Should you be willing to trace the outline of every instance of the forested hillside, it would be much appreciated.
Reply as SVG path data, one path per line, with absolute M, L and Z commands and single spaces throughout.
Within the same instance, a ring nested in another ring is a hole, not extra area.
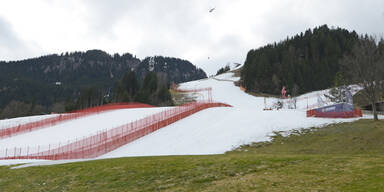
M 325 24 L 312 30 L 310 29 L 293 37 L 287 39 L 278 43 L 270 44 L 257 49 L 249 50 L 245 63 L 241 73 L 241 77 L 242 83 L 247 91 L 268 93 L 273 94 L 278 94 L 283 86 L 287 86 L 288 92 L 298 92 L 302 93 L 315 90 L 318 90 L 330 87 L 334 84 L 335 76 L 341 69 L 339 62 L 343 55 L 350 53 L 353 46 L 358 40 L 358 34 L 341 28 L 331 29 Z
M 60 112 L 73 109 L 98 105 L 114 101 L 135 101 L 135 94 L 131 95 L 123 99 L 116 95 L 124 75 L 128 72 L 134 71 L 138 83 L 140 87 L 145 87 L 144 80 L 148 73 L 148 57 L 142 61 L 129 53 L 121 55 L 117 54 L 112 55 L 100 50 L 90 50 L 85 52 L 78 52 L 48 55 L 36 58 L 19 61 L 0 62 L 0 118 L 12 117 L 22 115 L 35 114 L 51 112 Z M 186 60 L 157 56 L 155 56 L 155 77 L 160 79 L 159 90 L 156 89 L 156 94 L 167 95 L 162 89 L 171 82 L 182 82 L 205 78 L 206 76 L 205 72 Z M 152 98 L 145 98 L 153 104 L 159 104 L 165 102 Z
M 12 100 L 20 101 L 30 103 L 36 103 L 43 106 L 48 106 L 58 101 L 63 101 L 66 99 L 72 99 L 77 97 L 83 89 L 94 87 L 95 88 L 102 88 L 106 89 L 123 76 L 124 72 L 129 70 L 139 64 L 140 60 L 129 54 L 111 56 L 103 51 L 95 50 L 84 52 L 80 52 L 68 53 L 60 55 L 51 55 L 19 61 L 3 62 L 0 63 L 0 107 L 4 107 Z
M 159 56 L 155 56 L 154 59 L 155 63 L 154 68 L 154 72 L 161 73 L 165 74 L 168 78 L 169 82 L 179 83 L 184 82 L 196 80 L 206 78 L 206 73 L 202 69 L 198 68 L 188 61 L 176 58 Z M 143 80 L 148 72 L 149 58 L 147 57 L 138 65 L 137 70 L 137 74 L 139 79 Z

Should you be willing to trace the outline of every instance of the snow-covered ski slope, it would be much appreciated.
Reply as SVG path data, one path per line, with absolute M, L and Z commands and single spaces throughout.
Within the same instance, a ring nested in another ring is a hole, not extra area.
M 49 115 L 40 115 L 24 117 L 13 118 L 11 119 L 6 119 L 0 120 L 0 130 L 3 129 L 19 125 L 24 124 L 35 121 L 37 121 L 45 119 L 52 117 L 56 117 L 58 115 L 56 114 L 53 114 Z
M 73 120 L 60 123 L 50 127 L 47 127 L 33 131 L 24 133 L 6 138 L 0 139 L 0 153 L 3 153 L 5 148 L 11 150 L 14 148 L 24 147 L 24 148 L 28 147 L 35 148 L 39 146 L 40 149 L 44 149 L 49 146 L 54 147 L 60 144 L 66 144 L 83 138 L 102 131 L 126 124 L 164 110 L 168 109 L 169 107 L 157 108 L 146 108 L 128 109 L 114 110 L 96 114 Z M 40 116 L 36 118 L 24 118 L 26 119 L 18 118 L 14 121 L 26 123 L 35 120 L 41 119 L 44 117 Z M 12 124 L 12 119 L 3 122 L 7 124 Z
M 308 97 L 308 95 L 317 95 L 316 91 L 305 95 L 298 99 L 298 110 L 288 109 L 265 111 L 264 97 L 254 97 L 240 90 L 232 81 L 236 81 L 239 77 L 232 77 L 233 73 L 226 73 L 215 77 L 181 84 L 179 89 L 194 89 L 212 87 L 212 94 L 214 101 L 230 104 L 232 108 L 214 108 L 206 109 L 126 145 L 99 157 L 104 158 L 135 156 L 176 155 L 217 154 L 223 153 L 243 144 L 268 140 L 270 134 L 274 131 L 284 131 L 341 122 L 353 121 L 358 119 L 332 119 L 306 118 L 306 106 L 316 103 L 316 97 Z M 95 115 L 61 124 L 51 127 L 5 139 L 0 141 L 0 149 L 4 146 L 23 146 L 33 144 L 48 144 L 62 142 L 72 139 L 79 138 L 135 120 L 160 111 L 165 108 L 145 108 L 143 109 L 130 109 L 118 110 Z M 267 98 L 267 105 L 274 103 L 277 99 Z M 0 161 L 0 165 L 15 162 L 11 160 L 6 161 Z M 29 161 L 27 160 L 17 161 L 17 163 Z
M 102 156 L 101 158 L 132 156 L 169 155 L 179 155 L 218 154 L 223 153 L 241 145 L 253 142 L 268 140 L 270 134 L 274 131 L 285 131 L 293 129 L 305 128 L 333 123 L 353 121 L 358 119 L 332 119 L 310 118 L 306 118 L 306 106 L 313 104 L 317 101 L 316 97 L 317 93 L 313 93 L 299 97 L 297 105 L 299 109 L 295 110 L 290 109 L 286 109 L 270 111 L 264 111 L 265 106 L 263 97 L 254 97 L 242 91 L 231 82 L 238 80 L 238 77 L 233 77 L 233 73 L 227 73 L 212 78 L 185 83 L 180 85 L 179 89 L 195 89 L 207 87 L 212 87 L 212 96 L 215 101 L 226 103 L 232 105 L 232 108 L 214 108 L 205 110 L 197 114 L 175 123 L 141 139 L 135 141 L 116 150 Z M 267 98 L 267 105 L 277 101 L 275 98 Z

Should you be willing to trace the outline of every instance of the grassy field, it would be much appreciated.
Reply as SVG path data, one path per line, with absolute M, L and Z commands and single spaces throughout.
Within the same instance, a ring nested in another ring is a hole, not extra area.
M 250 145 L 244 146 L 222 155 L 149 157 L 110 159 L 68 164 L 18 169 L 11 169 L 7 166 L 0 167 L 0 191 L 225 191 L 345 191 L 384 191 L 384 121 L 374 122 L 370 120 L 360 120 L 356 122 L 332 125 L 322 128 L 316 128 L 293 131 L 289 133 L 275 133 L 270 142 L 254 143 Z

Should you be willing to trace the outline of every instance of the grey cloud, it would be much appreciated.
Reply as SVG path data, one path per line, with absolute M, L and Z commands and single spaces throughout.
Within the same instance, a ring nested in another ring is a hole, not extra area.
M 24 59 L 27 57 L 39 56 L 36 54 L 40 51 L 37 51 L 38 47 L 39 46 L 35 45 L 22 41 L 12 29 L 11 25 L 4 18 L 0 17 L 0 60 L 15 60 Z
M 239 36 L 231 35 L 227 35 L 222 38 L 216 43 L 209 46 L 210 54 L 208 54 L 209 60 L 207 56 L 196 61 L 195 62 L 201 67 L 210 75 L 215 74 L 220 67 L 223 67 L 228 64 L 239 63 L 243 63 L 246 55 L 249 49 L 243 46 L 246 44 L 245 40 Z
M 133 3 L 129 1 L 112 0 L 108 1 L 98 0 L 85 0 L 84 3 L 87 10 L 86 23 L 95 36 L 113 36 L 112 31 L 114 25 L 128 13 L 132 12 L 136 9 L 139 9 L 138 3 Z
M 17 57 L 18 53 L 19 55 L 22 48 L 23 50 L 23 44 L 18 38 L 12 30 L 10 24 L 2 18 L 0 16 L 0 43 L 1 41 L 0 48 L 0 60 L 6 60 L 2 58 L 4 58 L 9 59 L 7 58 L 12 58 Z
M 113 0 L 109 1 L 95 0 L 85 1 L 85 5 L 89 10 L 89 14 L 88 19 L 90 27 L 97 35 L 102 35 L 113 36 L 113 32 L 112 29 L 117 25 L 129 25 L 130 27 L 139 28 L 145 30 L 154 30 L 156 36 L 156 32 L 167 31 L 169 33 L 181 33 L 185 35 L 191 35 L 196 33 L 190 29 L 194 29 L 201 24 L 199 21 L 199 17 L 195 9 L 196 7 L 192 1 L 180 1 L 174 0 L 164 1 L 150 0 L 134 1 L 136 2 Z
M 210 44 L 210 38 L 208 34 L 209 27 L 209 23 L 204 22 L 202 18 L 207 15 L 209 6 L 205 5 L 204 1 L 199 1 L 203 4 L 197 7 L 196 1 L 188 1 L 170 0 L 166 1 L 148 0 L 136 1 L 136 2 L 112 0 L 107 3 L 100 1 L 86 1 L 86 6 L 90 11 L 90 27 L 95 36 L 105 36 L 114 37 L 113 30 L 114 26 L 128 26 L 136 29 L 141 32 L 145 39 L 139 47 L 134 52 L 139 55 L 146 56 L 154 54 L 164 54 L 177 57 L 184 51 L 188 51 L 188 46 L 195 44 Z
M 338 27 L 345 28 L 351 31 L 354 30 L 359 33 L 380 34 L 384 31 L 384 25 L 382 25 L 384 17 L 380 16 L 381 11 L 384 6 L 384 1 L 378 0 L 365 1 L 351 0 L 336 1 L 326 0 L 322 1 L 316 1 L 304 2 L 300 5 L 296 5 L 296 10 L 294 5 L 288 6 L 287 4 L 278 7 L 266 17 L 264 26 L 255 26 L 254 33 L 258 33 L 264 37 L 264 43 L 270 43 L 284 39 L 288 36 L 292 36 L 311 28 L 326 24 L 331 27 Z
M 251 49 L 257 48 L 266 44 L 275 42 L 317 26 L 325 24 L 342 27 L 362 33 L 382 35 L 384 28 L 382 24 L 384 20 L 384 1 L 378 0 L 361 1 L 357 0 L 342 0 L 338 1 L 328 0 L 307 1 L 303 0 L 258 1 L 246 0 L 237 1 L 229 0 L 197 0 L 191 1 L 169 0 L 138 0 L 134 1 L 122 0 L 83 0 L 80 4 L 85 13 L 81 14 L 86 31 L 86 35 L 89 40 L 97 43 L 90 44 L 94 45 L 100 42 L 105 43 L 110 43 L 109 47 L 116 46 L 122 52 L 130 52 L 141 57 L 153 55 L 160 55 L 176 57 L 182 57 L 196 53 L 192 51 L 200 52 L 193 58 L 185 58 L 212 74 L 220 67 L 230 62 L 244 62 L 247 52 Z M 30 45 L 19 39 L 12 30 L 10 25 L 0 19 L 0 39 L 2 43 L 0 49 L 10 50 L 10 46 L 15 48 L 11 49 L 30 50 Z M 120 35 L 115 32 L 122 28 L 131 28 L 135 34 L 129 34 L 128 42 L 121 42 Z M 238 17 L 228 22 L 228 32 L 224 27 L 221 32 L 214 28 L 217 21 L 226 24 L 226 19 L 232 17 Z M 124 44 L 129 44 L 132 39 L 141 41 L 138 45 L 132 46 L 135 50 L 124 50 Z M 234 29 L 233 25 L 237 22 L 246 22 L 246 25 L 240 25 L 243 29 Z M 255 9 L 242 10 L 238 7 L 248 7 L 255 5 Z M 212 14 L 207 11 L 213 7 L 217 8 Z M 245 14 L 238 14 L 239 11 L 249 11 Z M 98 48 L 104 49 L 102 43 Z M 253 14 L 261 10 L 261 14 Z M 241 34 L 242 30 L 247 32 Z M 17 54 L 9 52 L 7 54 Z
M 13 49 L 18 48 L 23 45 L 22 44 L 18 38 L 16 36 L 12 30 L 10 24 L 0 17 L 0 38 L 1 46 L 3 49 L 6 48 Z
M 333 13 L 334 19 L 330 19 L 326 22 L 333 23 L 335 25 L 346 28 L 350 30 L 354 30 L 361 34 L 366 33 L 374 35 L 379 35 L 383 33 L 384 29 L 384 20 L 380 13 L 381 13 L 384 6 L 384 1 L 378 0 L 365 1 L 361 1 L 353 0 L 355 1 L 350 1 L 338 4 L 337 6 L 343 8 L 338 12 Z

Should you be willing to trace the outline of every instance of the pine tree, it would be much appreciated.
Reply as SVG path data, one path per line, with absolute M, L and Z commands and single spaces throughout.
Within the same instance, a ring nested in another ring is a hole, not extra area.
M 265 46 L 248 52 L 244 66 L 241 72 L 241 82 L 247 91 L 260 92 L 275 94 L 279 94 L 282 85 L 292 89 L 295 84 L 300 87 L 300 93 L 305 92 L 323 89 L 333 86 L 333 81 L 337 72 L 342 70 L 338 61 L 342 58 L 344 54 L 351 52 L 354 43 L 358 41 L 357 33 L 338 28 L 336 29 L 329 29 L 328 26 L 324 25 L 305 32 L 277 43 L 270 44 Z

